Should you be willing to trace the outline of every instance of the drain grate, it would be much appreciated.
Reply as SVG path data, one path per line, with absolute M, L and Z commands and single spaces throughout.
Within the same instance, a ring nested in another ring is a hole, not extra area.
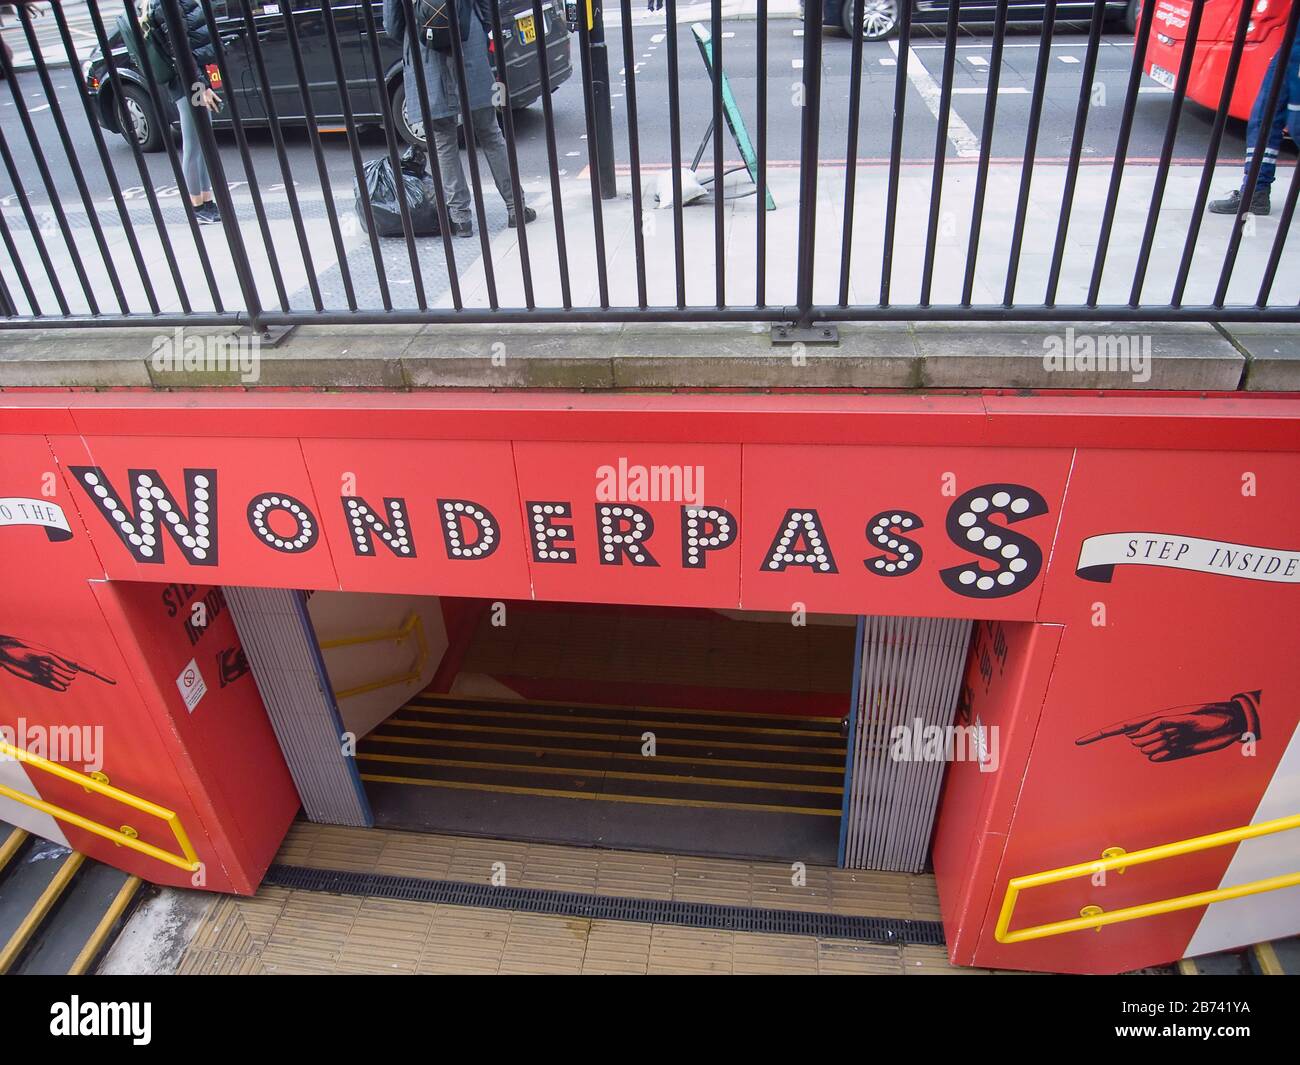
M 322 869 L 276 864 L 269 869 L 263 883 L 286 888 L 337 894 L 478 907 L 549 915 L 660 924 L 707 929 L 836 938 L 887 944 L 944 945 L 942 923 L 885 917 L 825 914 L 773 908 L 606 896 L 536 888 L 506 887 L 403 876 Z

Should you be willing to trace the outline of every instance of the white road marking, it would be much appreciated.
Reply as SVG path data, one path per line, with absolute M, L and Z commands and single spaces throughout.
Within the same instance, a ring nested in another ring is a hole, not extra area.
M 882 66 L 890 67 L 898 65 L 896 59 L 892 57 L 881 57 L 878 63 Z
M 908 78 L 937 121 L 941 115 L 940 108 L 942 93 L 941 87 L 930 74 L 913 48 L 909 47 Z M 958 157 L 972 158 L 979 156 L 979 140 L 977 136 L 951 106 L 948 115 L 948 139 L 956 149 Z M 897 56 L 899 48 L 898 41 L 890 40 L 889 45 Z
M 802 59 L 792 59 L 791 62 L 792 69 L 798 70 L 802 69 L 804 64 Z
M 1077 56 L 1067 55 L 1062 55 L 1056 57 L 1060 62 L 1068 64 L 1078 64 L 1080 61 Z
M 954 95 L 987 95 L 987 87 L 955 87 L 952 91 Z M 997 91 L 997 95 L 1028 95 L 1031 91 L 1026 87 L 1004 87 L 1000 86 Z
M 988 60 L 981 56 L 971 56 L 968 61 L 975 66 L 988 66 L 989 64 Z

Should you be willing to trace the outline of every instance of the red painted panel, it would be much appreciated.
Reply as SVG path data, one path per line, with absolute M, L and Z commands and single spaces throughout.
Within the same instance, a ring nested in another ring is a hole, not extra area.
M 321 508 L 314 495 L 298 442 L 279 440 L 109 436 L 90 439 L 57 437 L 51 440 L 108 576 L 113 579 L 157 581 L 179 580 L 275 587 L 336 587 L 337 579 L 320 523 Z
M 341 587 L 354 591 L 461 596 L 526 597 L 530 594 L 523 533 L 519 516 L 512 454 L 509 442 L 446 441 L 305 440 L 303 451 Z
M 1204 910 L 1198 909 L 1006 947 L 989 936 L 1008 878 L 1089 860 L 1113 845 L 1130 851 L 1249 824 L 1300 718 L 1300 660 L 1296 655 L 1297 584 L 1267 580 L 1136 563 L 1124 558 L 1132 538 L 1134 558 L 1162 560 L 1163 540 L 1196 537 L 1294 552 L 1297 547 L 1295 495 L 1300 463 L 1295 456 L 1237 453 L 1084 452 L 1078 456 L 1043 602 L 1043 614 L 1066 625 L 1062 644 L 976 961 L 986 965 L 1097 971 L 1131 968 L 1180 956 Z M 1014 927 L 1073 917 L 1087 904 L 1108 910 L 1217 887 L 1235 849 L 1230 846 L 1111 874 L 1103 887 L 1082 879 L 1022 894 Z M 1085 580 L 1074 572 L 1086 538 L 1126 531 L 1109 581 Z M 1258 692 L 1258 744 L 1241 743 L 1242 732 L 1254 728 L 1249 698 L 1233 704 L 1234 695 Z
M 743 605 L 749 609 L 790 610 L 800 601 L 813 611 L 921 616 L 969 616 L 1026 620 L 1035 617 L 1041 577 L 1058 517 L 1071 457 L 1070 451 L 989 449 L 792 447 L 746 446 L 745 451 L 746 488 L 743 512 Z M 972 553 L 986 543 L 985 557 Z
M 727 446 L 622 443 L 602 444 L 515 444 L 521 513 L 529 529 L 529 553 L 534 595 L 540 599 L 724 607 L 739 606 L 742 531 L 737 528 L 741 493 L 740 448 Z M 697 544 L 697 553 L 689 556 L 690 521 L 696 521 Z M 696 509 L 713 516 L 690 516 Z

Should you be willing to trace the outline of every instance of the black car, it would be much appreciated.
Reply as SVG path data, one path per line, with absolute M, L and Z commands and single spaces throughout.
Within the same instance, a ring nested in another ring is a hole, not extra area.
M 864 0 L 862 36 L 864 40 L 880 40 L 893 36 L 898 30 L 901 6 L 907 0 Z M 823 0 L 823 21 L 826 26 L 839 28 L 852 37 L 854 16 L 854 0 Z M 970 24 L 995 22 L 998 5 L 995 0 L 957 0 L 960 22 Z M 946 21 L 950 8 L 950 0 L 912 0 L 912 23 L 932 23 Z M 1013 23 L 1042 23 L 1045 12 L 1044 0 L 1008 0 L 1008 22 Z M 1056 21 L 1088 21 L 1092 18 L 1093 0 L 1059 0 L 1056 9 Z M 1107 0 L 1107 14 L 1116 19 L 1122 19 L 1130 33 L 1135 27 L 1139 0 Z
M 267 110 L 254 54 L 248 43 L 244 10 L 251 10 L 277 116 L 283 125 L 304 124 L 305 113 L 281 5 L 263 0 L 209 0 L 223 47 L 226 68 L 221 89 L 223 97 L 232 95 L 242 123 L 250 127 L 268 125 Z M 383 125 L 380 92 L 386 93 L 401 136 L 409 143 L 423 145 L 405 119 L 401 47 L 382 31 L 382 2 L 372 2 L 381 70 L 375 71 L 363 6 L 341 0 L 330 5 L 334 15 L 353 118 L 358 125 Z M 100 124 L 125 136 L 123 126 L 130 124 L 143 151 L 162 151 L 162 127 L 156 118 L 144 77 L 135 67 L 110 21 L 107 26 L 120 85 L 113 84 L 105 61 L 98 47 L 82 65 L 83 79 L 97 102 Z M 318 128 L 338 127 L 345 122 L 330 42 L 321 7 L 305 2 L 295 5 L 295 24 Z M 500 0 L 503 41 L 490 44 L 505 47 L 511 109 L 523 109 L 539 99 L 542 92 L 537 54 L 532 0 Z M 569 35 L 562 2 L 549 0 L 542 5 L 552 92 L 572 74 Z M 216 129 L 230 128 L 229 110 L 212 117 Z

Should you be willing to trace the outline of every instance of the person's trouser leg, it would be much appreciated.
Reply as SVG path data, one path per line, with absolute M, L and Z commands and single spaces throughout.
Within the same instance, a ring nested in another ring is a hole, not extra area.
M 211 192 L 211 184 L 199 135 L 197 121 L 192 107 L 184 97 L 176 104 L 182 133 L 182 172 L 190 197 L 198 197 Z
M 432 119 L 435 154 L 447 203 L 448 215 L 452 222 L 466 222 L 471 220 L 470 196 L 461 164 L 459 151 L 457 118 Z
M 1267 131 L 1263 131 L 1266 107 L 1273 80 L 1277 73 L 1278 56 L 1274 56 L 1268 67 L 1250 114 L 1247 127 L 1245 159 L 1243 173 L 1243 189 L 1250 170 L 1255 150 L 1261 135 L 1267 138 L 1261 167 L 1255 189 L 1269 189 L 1275 178 L 1276 164 L 1289 111 L 1288 87 L 1291 81 L 1289 70 L 1284 73 L 1285 78 L 1279 97 L 1277 107 Z
M 515 214 L 514 191 L 510 173 L 507 147 L 493 108 L 488 107 L 472 111 L 476 145 L 487 161 L 497 188 L 506 205 L 510 215 Z

